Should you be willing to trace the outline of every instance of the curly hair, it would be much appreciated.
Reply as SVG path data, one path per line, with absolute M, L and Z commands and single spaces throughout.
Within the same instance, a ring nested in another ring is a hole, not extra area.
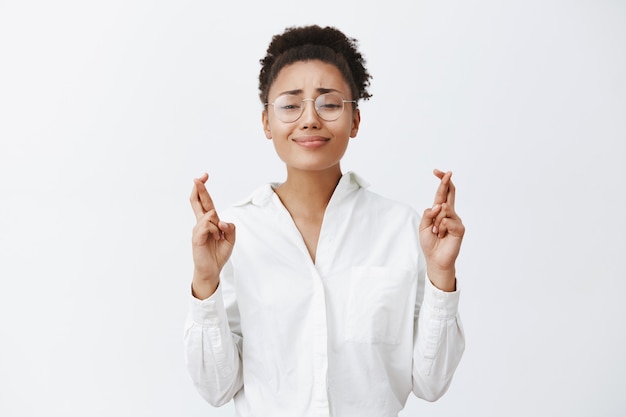
M 260 62 L 262 67 L 259 76 L 259 96 L 263 104 L 267 103 L 269 90 L 281 69 L 288 65 L 301 61 L 319 60 L 336 66 L 340 71 L 350 87 L 352 94 L 352 99 L 357 100 L 361 99 L 368 100 L 372 95 L 368 92 L 371 76 L 365 67 L 365 59 L 357 48 L 357 40 L 348 37 L 336 28 L 328 26 L 323 28 L 315 25 L 300 27 L 288 27 L 282 34 L 274 35 L 266 51 L 266 55 Z

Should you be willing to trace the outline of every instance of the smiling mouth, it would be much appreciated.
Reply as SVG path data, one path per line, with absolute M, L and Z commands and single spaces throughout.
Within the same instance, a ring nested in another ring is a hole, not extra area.
M 309 137 L 293 138 L 292 141 L 303 147 L 308 148 L 317 148 L 322 146 L 326 144 L 330 139 L 318 136 L 314 137 Z

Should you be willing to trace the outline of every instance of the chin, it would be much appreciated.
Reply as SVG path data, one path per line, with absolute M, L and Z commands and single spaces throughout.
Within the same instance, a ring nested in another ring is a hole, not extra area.
M 334 164 L 330 165 L 326 164 L 303 164 L 296 166 L 292 166 L 292 169 L 295 170 L 311 172 L 317 172 L 332 171 L 336 170 L 340 171 L 339 164 Z

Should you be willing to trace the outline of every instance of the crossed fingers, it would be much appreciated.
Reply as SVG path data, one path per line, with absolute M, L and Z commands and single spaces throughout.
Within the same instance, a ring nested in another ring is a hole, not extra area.
M 197 221 L 196 227 L 203 232 L 199 235 L 210 234 L 215 240 L 219 240 L 223 238 L 223 233 L 219 227 L 220 220 L 215 209 L 214 204 L 206 188 L 205 184 L 208 179 L 208 174 L 205 173 L 199 178 L 194 179 L 194 184 L 190 198 L 190 202 Z
M 442 239 L 448 232 L 456 235 L 460 232 L 462 234 L 458 229 L 457 223 L 460 223 L 460 219 L 456 213 L 454 208 L 455 198 L 455 187 L 451 180 L 452 172 L 445 172 L 435 169 L 433 172 L 441 181 L 435 195 L 434 204 L 432 209 L 434 213 L 437 213 L 432 222 L 432 232 Z

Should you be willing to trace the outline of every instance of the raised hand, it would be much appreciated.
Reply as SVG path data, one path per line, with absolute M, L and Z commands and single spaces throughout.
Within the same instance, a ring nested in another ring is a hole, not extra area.
M 428 275 L 432 283 L 441 290 L 448 291 L 455 291 L 455 262 L 460 250 L 462 239 L 465 232 L 465 227 L 454 209 L 455 195 L 455 188 L 451 180 L 452 173 L 434 169 L 434 175 L 441 180 L 435 195 L 433 207 L 424 211 L 420 225 L 420 243 L 425 256 Z
M 193 295 L 197 298 L 204 299 L 214 293 L 219 283 L 219 274 L 230 256 L 235 242 L 235 224 L 220 221 L 212 200 L 205 186 L 209 174 L 204 173 L 200 178 L 194 179 L 194 185 L 190 198 L 191 205 L 197 221 L 192 234 L 192 247 L 194 266 L 194 272 L 192 284 Z

